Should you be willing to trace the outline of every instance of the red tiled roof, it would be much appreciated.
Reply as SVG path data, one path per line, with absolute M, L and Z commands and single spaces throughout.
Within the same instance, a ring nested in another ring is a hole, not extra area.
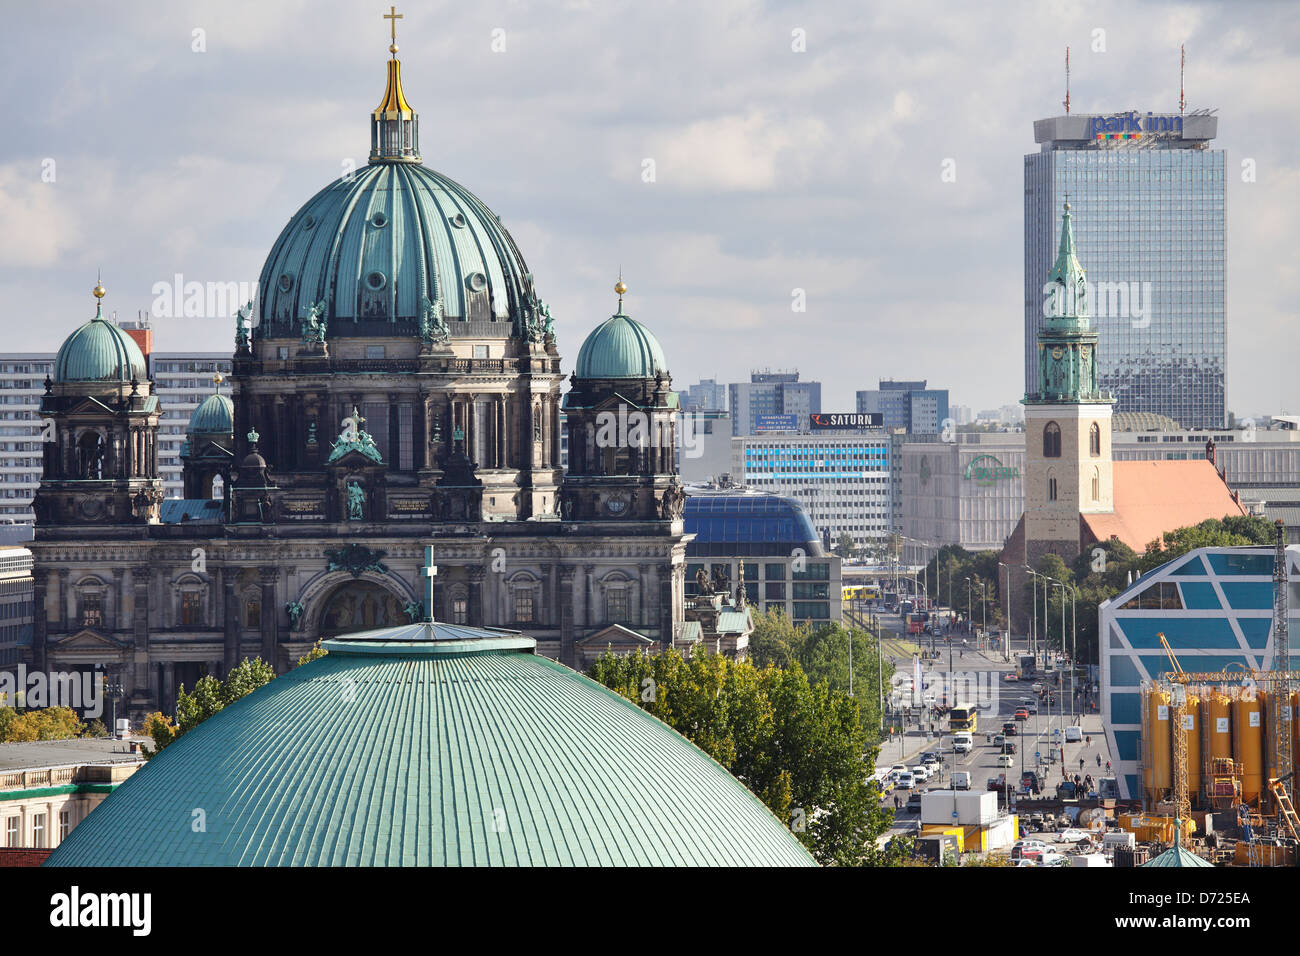
M 1166 531 L 1197 524 L 1209 518 L 1220 519 L 1229 515 L 1245 515 L 1248 511 L 1233 499 L 1229 489 L 1208 459 L 1189 460 L 1133 461 L 1114 461 L 1114 514 L 1081 514 L 1083 538 L 1103 542 L 1114 536 L 1139 553 Z

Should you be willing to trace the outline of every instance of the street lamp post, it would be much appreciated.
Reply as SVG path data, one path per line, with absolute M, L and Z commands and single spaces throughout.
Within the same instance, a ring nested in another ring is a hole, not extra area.
M 1030 654 L 1036 658 L 1037 654 L 1037 602 L 1036 579 L 1041 575 L 1028 565 L 1022 566 L 1031 575 L 1031 592 L 1032 624 L 1028 642 Z

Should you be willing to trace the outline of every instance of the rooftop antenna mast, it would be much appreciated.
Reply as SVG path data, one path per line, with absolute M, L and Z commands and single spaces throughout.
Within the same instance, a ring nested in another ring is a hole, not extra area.
M 1180 102 L 1179 100 L 1180 115 L 1184 113 L 1186 104 L 1185 95 L 1185 44 L 1180 46 Z
M 1065 111 L 1068 116 L 1070 110 L 1070 97 L 1069 86 L 1070 78 L 1069 55 L 1069 47 L 1068 44 L 1066 48 L 1065 63 L 1066 93 L 1064 103 Z

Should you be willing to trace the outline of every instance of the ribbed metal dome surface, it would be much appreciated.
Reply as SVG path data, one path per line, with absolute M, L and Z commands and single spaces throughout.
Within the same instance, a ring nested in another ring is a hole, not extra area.
M 620 312 L 610 317 L 587 336 L 579 352 L 575 372 L 579 378 L 590 379 L 613 378 L 653 378 L 657 373 L 668 371 L 664 353 L 656 337 L 642 324 Z
M 692 744 L 644 711 L 585 677 L 529 650 L 532 640 L 509 632 L 415 625 L 413 630 L 435 640 L 412 640 L 412 627 L 373 632 L 329 642 L 329 655 L 296 669 L 230 706 L 178 740 L 119 787 L 50 855 L 49 866 L 285 865 L 812 865 L 812 859 L 793 835 L 744 786 Z M 207 831 L 195 833 L 191 823 L 201 808 Z
M 224 395 L 214 394 L 209 396 L 194 409 L 186 431 L 192 434 L 205 433 L 219 434 L 233 433 L 233 404 L 231 399 Z
M 274 336 L 288 323 L 294 335 L 308 308 L 324 299 L 329 320 L 418 322 L 424 297 L 439 301 L 447 319 L 499 319 L 515 315 L 526 296 L 527 269 L 519 250 L 494 213 L 463 186 L 424 166 L 411 163 L 379 163 L 362 168 L 322 189 L 293 216 L 275 243 L 260 276 L 260 321 L 271 322 Z M 346 334 L 346 327 L 331 325 L 331 336 Z
M 124 331 L 100 315 L 98 315 L 72 333 L 64 342 L 56 356 L 54 380 L 58 382 L 99 382 L 119 384 L 129 382 L 134 378 L 141 383 L 149 378 L 145 359 L 136 342 Z

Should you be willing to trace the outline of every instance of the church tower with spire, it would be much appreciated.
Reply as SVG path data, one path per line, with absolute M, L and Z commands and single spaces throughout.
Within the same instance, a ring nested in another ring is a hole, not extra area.
M 1026 439 L 1026 492 L 1024 526 L 1025 558 L 1031 565 L 1051 551 L 1070 563 L 1081 549 L 1081 514 L 1111 513 L 1114 507 L 1111 438 L 1111 421 L 1115 398 L 1097 389 L 1097 333 L 1091 326 L 1086 278 L 1075 251 L 1069 202 L 1064 207 L 1058 256 L 1044 291 L 1045 323 L 1038 342 L 1039 369 L 1037 393 L 1024 396 Z

